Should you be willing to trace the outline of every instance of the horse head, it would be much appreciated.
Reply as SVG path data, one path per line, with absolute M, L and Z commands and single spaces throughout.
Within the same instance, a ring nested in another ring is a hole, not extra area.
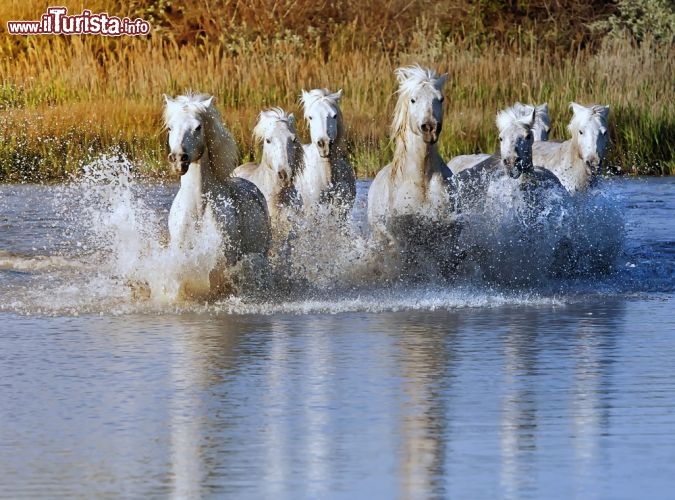
M 164 120 L 165 126 L 168 131 L 168 144 L 170 152 L 167 159 L 173 166 L 176 173 L 185 174 L 191 164 L 199 161 L 206 150 L 206 143 L 204 133 L 203 112 L 212 105 L 213 97 L 204 95 L 196 95 L 180 96 L 174 99 L 164 94 L 165 103 Z
M 422 137 L 425 143 L 434 145 L 438 140 L 442 129 L 443 117 L 443 111 L 442 104 L 444 99 L 442 89 L 448 77 L 447 73 L 439 76 L 434 71 L 417 66 L 398 68 L 395 73 L 399 83 L 399 96 L 395 112 L 395 116 L 392 126 L 392 135 L 395 136 L 407 127 L 413 133 Z
M 308 92 L 303 89 L 300 100 L 303 105 L 305 118 L 309 126 L 311 141 L 316 147 L 321 157 L 326 159 L 330 154 L 332 149 L 339 140 L 342 132 L 342 117 L 339 105 L 343 92 L 341 89 L 334 93 L 325 88 L 323 89 L 314 89 Z
M 295 119 L 293 114 L 288 114 L 280 108 L 271 108 L 260 113 L 258 122 L 253 131 L 254 138 L 263 145 L 261 164 L 265 165 L 273 170 L 277 175 L 281 183 L 286 186 L 292 183 L 303 156 L 302 148 L 297 138 L 295 127 Z
M 519 108 L 515 106 L 499 112 L 496 119 L 496 123 L 499 131 L 500 151 L 503 166 L 510 177 L 517 178 L 524 172 L 533 168 L 532 161 L 532 145 L 534 141 L 532 130 L 535 120 L 536 111 L 534 107 L 525 105 Z
M 599 175 L 608 143 L 608 120 L 609 106 L 592 105 L 588 107 L 572 102 L 569 107 L 573 112 L 573 116 L 568 127 L 580 158 L 584 161 L 588 174 L 592 176 Z

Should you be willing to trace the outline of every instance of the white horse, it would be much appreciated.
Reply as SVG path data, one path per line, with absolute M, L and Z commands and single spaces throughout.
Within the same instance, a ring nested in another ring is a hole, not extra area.
M 432 253 L 449 250 L 458 229 L 454 216 L 454 199 L 452 195 L 452 173 L 438 153 L 436 144 L 442 129 L 443 113 L 442 106 L 443 98 L 442 89 L 447 79 L 447 73 L 439 77 L 434 71 L 417 66 L 398 68 L 395 73 L 399 82 L 398 98 L 391 128 L 391 133 L 395 146 L 393 161 L 380 170 L 369 188 L 367 216 L 376 238 L 405 247 L 417 246 Z
M 532 207 L 542 208 L 543 201 L 533 199 L 537 195 L 553 191 L 564 197 L 567 193 L 559 180 L 551 171 L 534 165 L 532 152 L 535 142 L 533 128 L 536 122 L 536 107 L 516 103 L 516 105 L 499 112 L 495 118 L 499 134 L 499 156 L 490 156 L 481 162 L 463 169 L 454 175 L 453 179 L 458 193 L 459 207 L 463 209 L 480 207 L 491 183 L 500 176 L 506 176 L 518 180 L 520 189 L 530 198 L 527 204 Z
M 308 92 L 302 90 L 301 101 L 304 107 L 304 115 L 310 129 L 311 143 L 304 145 L 305 157 L 305 164 L 296 179 L 295 184 L 302 199 L 304 207 L 310 210 L 320 204 L 328 204 L 337 208 L 342 215 L 348 214 L 354 203 L 356 192 L 356 177 L 354 171 L 345 156 L 346 150 L 344 142 L 344 127 L 342 113 L 339 106 L 339 102 L 342 96 L 342 90 L 332 93 L 327 89 L 315 89 Z
M 556 175 L 570 193 L 584 191 L 593 184 L 599 175 L 608 141 L 608 122 L 609 106 L 593 105 L 588 107 L 573 102 L 569 105 L 573 112 L 573 116 L 568 126 L 568 130 L 572 138 L 562 143 L 553 142 L 537 143 L 533 146 L 533 159 L 535 164 L 546 167 Z
M 296 136 L 295 119 L 292 113 L 288 114 L 280 108 L 276 107 L 261 112 L 257 123 L 253 130 L 254 139 L 262 145 L 262 157 L 260 163 L 249 162 L 238 167 L 234 170 L 233 175 L 251 181 L 258 187 L 265 197 L 268 209 L 273 225 L 278 221 L 280 208 L 294 206 L 301 204 L 294 183 L 295 177 L 301 170 L 304 163 L 304 155 L 303 148 Z
M 535 107 L 535 120 L 531 129 L 533 134 L 534 141 L 547 141 L 551 125 L 547 102 Z M 460 155 L 452 158 L 447 164 L 453 173 L 469 168 L 487 159 L 492 155 L 481 153 L 482 154 Z M 519 115 L 529 113 L 532 106 L 516 102 L 511 109 Z
M 212 226 L 218 229 L 225 243 L 213 269 L 209 270 L 209 282 L 206 288 L 202 286 L 196 293 L 217 293 L 221 291 L 225 266 L 234 264 L 245 256 L 266 258 L 271 242 L 270 221 L 264 196 L 254 184 L 244 179 L 230 177 L 238 162 L 238 154 L 235 141 L 223 124 L 219 113 L 213 104 L 213 96 L 191 93 L 174 99 L 165 95 L 164 123 L 169 132 L 168 141 L 170 151 L 168 158 L 176 173 L 180 173 L 180 188 L 171 206 L 168 222 L 171 247 L 179 251 L 185 251 L 194 245 L 194 239 L 200 236 L 204 227 Z
M 458 195 L 458 209 L 464 213 L 465 220 L 462 245 L 481 265 L 486 276 L 509 282 L 527 281 L 550 274 L 566 272 L 570 265 L 573 245 L 567 233 L 570 195 L 555 175 L 546 169 L 534 165 L 532 159 L 532 147 L 534 140 L 532 129 L 535 119 L 535 107 L 514 107 L 500 111 L 495 118 L 499 134 L 499 157 L 491 157 L 477 165 L 457 173 L 453 177 Z

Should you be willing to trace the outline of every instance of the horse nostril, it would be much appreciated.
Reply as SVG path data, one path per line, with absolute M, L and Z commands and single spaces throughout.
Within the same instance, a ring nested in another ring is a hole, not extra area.
M 317 146 L 322 149 L 325 147 L 325 140 L 323 139 L 319 139 L 317 142 Z
M 185 153 L 182 153 L 180 157 L 181 162 L 185 162 L 189 161 L 189 155 Z
M 168 156 L 168 161 L 172 163 L 175 162 L 176 159 L 175 154 L 171 153 Z

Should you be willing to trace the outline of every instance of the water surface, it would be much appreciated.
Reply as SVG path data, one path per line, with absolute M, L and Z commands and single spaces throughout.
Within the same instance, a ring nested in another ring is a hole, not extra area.
M 619 213 L 625 234 L 614 272 L 514 287 L 466 277 L 455 282 L 361 282 L 341 260 L 330 283 L 272 298 L 230 297 L 207 303 L 142 300 L 130 293 L 127 275 L 152 271 L 162 255 L 162 224 L 176 186 L 106 182 L 73 186 L 0 186 L 0 486 L 7 497 L 431 498 L 669 498 L 675 486 L 675 320 L 673 305 L 675 241 L 675 179 L 619 179 L 605 184 L 607 196 L 595 201 Z M 333 241 L 334 255 L 364 261 L 366 243 L 354 255 L 352 246 Z M 366 184 L 361 184 L 355 226 L 359 227 Z M 318 246 L 316 264 L 326 265 Z M 597 229 L 614 222 L 597 220 Z

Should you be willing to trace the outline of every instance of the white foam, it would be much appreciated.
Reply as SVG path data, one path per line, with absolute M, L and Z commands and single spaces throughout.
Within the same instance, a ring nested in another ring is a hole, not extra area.
M 206 293 L 185 294 L 185 288 L 208 290 L 209 276 L 225 243 L 215 225 L 203 224 L 193 236 L 194 245 L 178 248 L 168 245 L 166 208 L 160 208 L 147 186 L 133 178 L 133 165 L 124 158 L 103 156 L 85 167 L 83 176 L 60 190 L 60 208 L 79 238 L 68 256 L 33 255 L 24 257 L 0 252 L 0 270 L 23 271 L 31 274 L 28 284 L 15 280 L 2 295 L 13 298 L 0 304 L 1 309 L 34 314 L 148 314 L 184 311 L 235 314 L 318 313 L 471 307 L 498 307 L 511 304 L 557 304 L 567 300 L 558 293 L 560 278 L 550 279 L 549 270 L 560 237 L 572 238 L 583 261 L 581 272 L 590 272 L 594 260 L 615 259 L 622 245 L 623 223 L 615 201 L 600 192 L 577 198 L 572 203 L 539 213 L 531 227 L 524 227 L 518 191 L 506 181 L 504 186 L 495 186 L 484 211 L 465 215 L 465 227 L 457 243 L 465 249 L 466 259 L 459 265 L 457 278 L 448 282 L 434 275 L 416 275 L 414 283 L 401 278 L 401 264 L 397 251 L 374 244 L 365 223 L 365 190 L 361 189 L 352 220 L 340 223 L 329 211 L 319 211 L 313 219 L 291 218 L 291 238 L 278 240 L 270 261 L 270 277 L 262 286 L 255 279 L 247 280 L 247 264 L 226 271 L 238 286 L 233 293 L 213 299 Z

